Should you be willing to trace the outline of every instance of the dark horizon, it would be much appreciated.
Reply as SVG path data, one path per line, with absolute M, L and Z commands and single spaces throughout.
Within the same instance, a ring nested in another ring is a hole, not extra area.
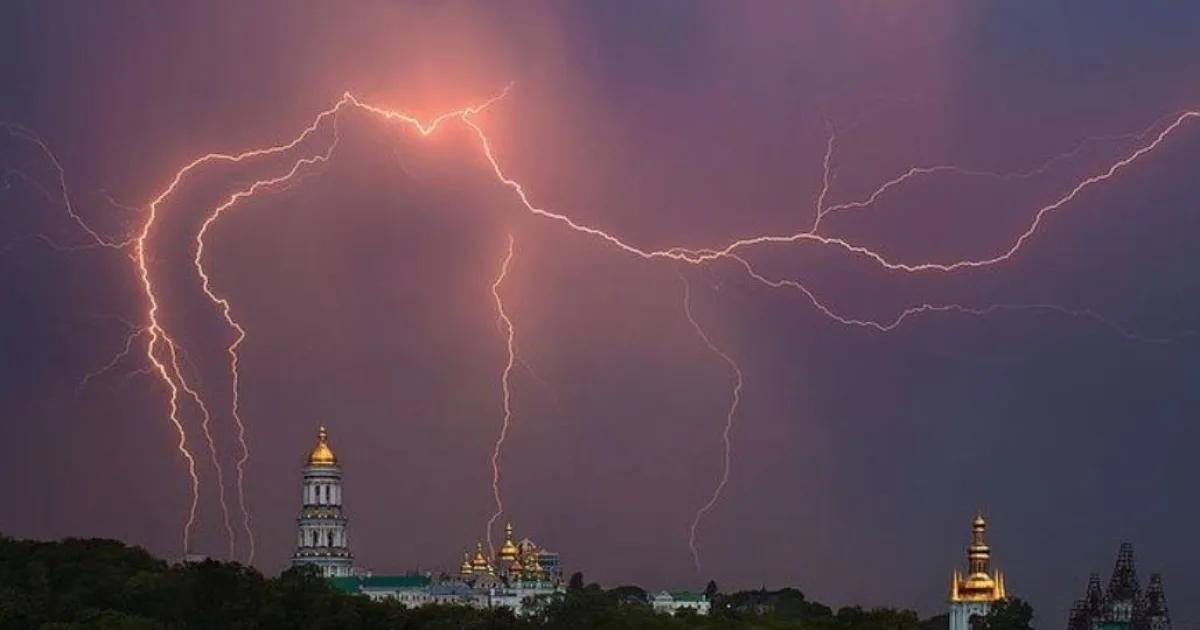
M 463 3 L 367 0 L 343 6 L 315 2 L 11 2 L 0 21 L 0 120 L 35 132 L 58 162 L 76 214 L 98 236 L 121 241 L 141 232 L 149 204 L 195 156 L 287 143 L 348 91 L 362 102 L 426 119 L 507 93 L 468 122 L 454 117 L 429 136 L 350 104 L 289 153 L 195 168 L 158 210 L 145 254 L 163 328 L 178 345 L 180 368 L 211 411 L 212 453 L 198 407 L 183 393 L 180 419 L 202 483 L 191 550 L 229 556 L 214 461 L 220 463 L 238 560 L 249 555 L 235 480 L 241 449 L 226 347 L 236 338 L 191 266 L 203 216 L 236 191 L 336 145 L 329 160 L 305 167 L 303 179 L 234 204 L 205 235 L 204 268 L 248 335 L 239 350 L 238 404 L 249 449 L 243 488 L 262 570 L 283 569 L 294 543 L 301 465 L 323 423 L 345 468 L 352 549 L 362 564 L 388 571 L 454 563 L 494 514 L 491 458 L 500 427 L 507 342 L 492 290 L 512 239 L 511 262 L 499 291 L 513 326 L 512 423 L 501 452 L 504 518 L 601 584 L 761 586 L 791 584 L 823 603 L 913 607 L 925 616 L 940 611 L 977 509 L 988 515 L 993 564 L 1046 624 L 1063 623 L 1092 571 L 1107 575 L 1121 541 L 1133 542 L 1141 577 L 1161 571 L 1176 625 L 1200 621 L 1194 528 L 1200 399 L 1200 273 L 1200 182 L 1191 171 L 1200 158 L 1200 6 L 1144 7 L 1100 0 L 1081 14 L 1060 3 L 959 2 L 784 4 L 634 0 L 532 1 L 502 10 Z M 0 514 L 0 530 L 21 538 L 109 537 L 179 558 L 191 494 L 162 380 L 146 372 L 146 333 L 135 335 L 132 354 L 92 379 L 148 321 L 146 296 L 129 249 L 100 248 L 63 207 L 55 163 L 15 127 L 0 133 L 0 387 L 9 452 L 0 465 L 13 509 Z M 799 282 L 816 297 L 755 282 L 735 258 L 692 264 L 629 252 L 716 248 L 753 235 L 802 233 L 830 207 L 815 238 L 737 249 L 764 278 Z M 733 376 L 730 359 L 745 377 L 730 439 L 730 480 L 697 529 L 698 572 L 688 545 L 691 521 L 719 483 Z M 532 204 L 617 237 L 629 250 L 532 211 L 495 174 L 478 132 Z M 1006 252 L 1046 206 L 1062 200 L 1005 261 L 950 271 L 889 269 L 884 264 L 982 260 Z M 852 206 L 916 166 L 932 169 L 888 188 L 864 208 Z M 861 322 L 889 322 L 925 305 L 886 333 Z

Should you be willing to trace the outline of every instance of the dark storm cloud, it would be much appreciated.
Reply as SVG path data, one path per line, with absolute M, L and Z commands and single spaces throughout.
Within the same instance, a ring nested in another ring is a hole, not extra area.
M 715 244 L 758 232 L 791 232 L 809 225 L 820 184 L 828 121 L 839 132 L 831 202 L 856 200 L 914 164 L 952 164 L 999 172 L 1029 169 L 1095 135 L 1140 131 L 1161 115 L 1200 104 L 1192 60 L 1200 57 L 1200 9 L 1089 2 L 1087 11 L 1043 3 L 680 3 L 675 2 L 525 2 L 487 11 L 466 3 L 21 3 L 3 9 L 0 117 L 35 127 L 59 153 L 82 214 L 113 235 L 141 219 L 106 205 L 99 189 L 130 205 L 150 200 L 176 166 L 202 151 L 236 149 L 288 139 L 345 91 L 424 115 L 483 99 L 515 79 L 513 94 L 481 119 L 505 164 L 538 201 L 645 247 Z M 243 409 L 252 448 L 248 490 L 265 570 L 282 567 L 290 550 L 300 460 L 324 421 L 345 464 L 356 554 L 378 571 L 448 565 L 479 536 L 491 508 L 488 458 L 499 420 L 499 371 L 505 357 L 488 288 L 510 232 L 518 245 L 506 294 L 522 356 L 545 382 L 517 370 L 515 424 L 506 449 L 504 487 L 515 524 L 600 581 L 698 585 L 686 546 L 687 524 L 717 479 L 729 371 L 687 328 L 675 268 L 641 261 L 527 214 L 491 178 L 469 134 L 453 128 L 425 141 L 356 113 L 342 121 L 339 154 L 318 179 L 235 207 L 211 232 L 210 271 L 251 334 L 243 350 Z M 1086 320 L 1026 312 L 922 316 L 888 335 L 833 325 L 798 296 L 750 284 L 733 266 L 690 270 L 696 316 L 747 373 L 731 484 L 700 530 L 705 573 L 727 587 L 794 584 L 831 603 L 902 604 L 938 611 L 975 508 L 992 515 L 996 563 L 1054 624 L 1093 570 L 1106 570 L 1121 539 L 1134 540 L 1143 568 L 1163 570 L 1178 619 L 1200 614 L 1183 595 L 1198 588 L 1185 559 L 1196 556 L 1194 466 L 1197 343 L 1136 344 Z M 0 531 L 23 536 L 107 535 L 176 555 L 187 490 L 159 387 L 128 362 L 74 399 L 77 380 L 121 348 L 125 319 L 138 320 L 142 302 L 125 258 L 101 251 L 65 255 L 24 243 L 0 258 L 0 392 L 9 452 L 0 467 L 12 505 L 0 518 Z M 1195 273 L 1200 125 L 1187 126 L 1147 160 L 1057 212 L 1014 261 L 984 272 L 903 276 L 812 246 L 755 250 L 750 257 L 772 276 L 799 277 L 849 316 L 884 318 L 920 302 L 1046 303 L 1094 309 L 1149 335 L 1178 335 L 1200 323 Z M 890 195 L 876 208 L 830 218 L 827 229 L 909 262 L 1002 252 L 1039 207 L 1130 145 L 1102 140 L 1043 176 L 1011 181 L 935 176 Z M 167 208 L 152 253 L 167 320 L 198 369 L 227 471 L 236 457 L 223 352 L 231 336 L 189 275 L 191 235 L 205 207 L 283 163 L 266 161 L 241 170 L 218 166 L 197 174 Z M 62 212 L 17 180 L 0 195 L 2 240 L 37 231 L 81 243 Z M 53 183 L 54 171 L 27 145 L 4 138 L 0 164 Z M 204 495 L 197 546 L 216 555 L 225 550 L 214 493 Z M 214 478 L 192 411 L 185 416 L 207 481 Z

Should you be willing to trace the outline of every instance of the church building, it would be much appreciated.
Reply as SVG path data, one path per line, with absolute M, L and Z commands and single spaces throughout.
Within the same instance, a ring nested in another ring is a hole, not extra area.
M 311 452 L 302 471 L 302 503 L 298 523 L 297 547 L 292 557 L 292 566 L 314 565 L 336 588 L 376 599 L 390 599 L 409 607 L 433 604 L 451 604 L 487 608 L 507 607 L 520 615 L 532 601 L 557 596 L 563 592 L 562 571 L 558 554 L 541 548 L 527 537 L 516 542 L 512 525 L 505 526 L 505 543 L 493 554 L 484 552 L 483 543 L 476 544 L 474 554 L 466 553 L 456 575 L 448 574 L 435 580 L 432 574 L 377 575 L 357 568 L 349 546 L 347 520 L 343 510 L 342 470 L 330 444 L 328 432 L 320 426 L 316 445 Z
M 320 568 L 325 577 L 346 577 L 354 575 L 354 558 L 349 549 L 347 520 L 342 509 L 342 472 L 331 446 L 326 429 L 322 426 L 318 431 L 318 442 L 312 451 L 302 472 L 302 486 L 303 494 L 301 511 L 298 520 L 298 532 L 297 547 L 292 559 L 292 566 L 312 565 Z
M 973 520 L 971 541 L 967 549 L 968 569 L 965 575 L 956 570 L 951 579 L 949 598 L 950 607 L 949 616 L 949 630 L 970 630 L 973 617 L 986 617 L 992 605 L 1007 598 L 1003 576 L 999 571 L 992 571 L 990 567 L 990 550 L 985 537 L 987 524 L 981 512 Z
M 1106 588 L 1102 589 L 1100 576 L 1097 572 L 1090 575 L 1085 596 L 1073 604 L 1068 623 L 1068 630 L 1171 630 L 1171 622 L 1160 574 L 1151 574 L 1146 590 L 1142 591 L 1135 564 L 1132 543 L 1122 543 L 1114 567 Z

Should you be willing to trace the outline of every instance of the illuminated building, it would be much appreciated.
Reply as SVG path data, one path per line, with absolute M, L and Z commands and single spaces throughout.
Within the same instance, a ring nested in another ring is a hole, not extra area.
M 348 545 L 347 519 L 342 512 L 342 471 L 329 443 L 328 433 L 323 426 L 318 429 L 318 440 L 303 469 L 303 496 L 301 513 L 298 519 L 298 532 L 297 547 L 292 559 L 292 566 L 312 565 L 320 568 L 326 577 L 341 577 L 354 575 L 354 561 Z
M 1099 574 L 1091 573 L 1084 598 L 1075 602 L 1072 608 L 1068 624 L 1068 630 L 1170 630 L 1171 624 L 1160 574 L 1151 574 L 1146 592 L 1142 593 L 1134 562 L 1133 549 L 1131 543 L 1124 543 L 1120 547 L 1115 565 L 1106 589 L 1102 590 Z
M 514 540 L 513 526 L 509 523 L 505 528 L 504 542 L 496 552 L 494 558 L 489 558 L 484 552 L 482 543 L 476 544 L 474 553 L 464 553 L 457 575 L 457 582 L 481 593 L 480 602 L 487 607 L 509 607 L 519 614 L 530 600 L 550 598 L 562 592 L 561 568 L 558 554 L 542 549 L 527 537 L 517 544 Z
M 968 548 L 968 569 L 966 575 L 956 570 L 952 576 L 949 597 L 950 606 L 949 619 L 949 630 L 970 630 L 972 617 L 985 617 L 993 604 L 1007 598 L 1003 577 L 999 571 L 990 572 L 990 549 L 986 542 L 986 521 L 980 512 L 973 521 L 971 542 Z
M 348 542 L 347 519 L 343 512 L 342 471 L 331 447 L 327 431 L 322 426 L 318 431 L 317 443 L 311 452 L 303 469 L 303 499 L 298 524 L 297 548 L 292 557 L 292 566 L 314 565 L 341 590 L 363 594 L 374 599 L 392 599 L 410 608 L 430 604 L 454 604 L 485 608 L 508 607 L 520 614 L 531 600 L 552 596 L 562 591 L 562 572 L 558 554 L 542 549 L 527 537 L 519 543 L 514 542 L 512 525 L 506 526 L 504 543 L 493 558 L 484 553 L 482 542 L 477 544 L 474 554 L 466 554 L 456 575 L 435 581 L 432 574 L 378 575 L 356 570 Z
M 649 598 L 652 609 L 656 612 L 674 614 L 687 609 L 699 615 L 707 615 L 710 611 L 711 604 L 703 594 L 685 591 L 661 591 Z
M 542 556 L 558 560 L 558 555 L 543 550 L 527 539 L 518 544 L 514 542 L 512 525 L 505 527 L 505 542 L 492 558 L 485 553 L 482 543 L 477 543 L 474 552 L 465 553 L 456 575 L 436 582 L 429 574 L 411 574 L 400 576 L 379 576 L 371 575 L 333 578 L 334 586 L 345 591 L 362 594 L 376 600 L 391 599 L 407 607 L 415 607 L 431 604 L 451 604 L 485 608 L 508 607 L 518 614 L 525 612 L 528 604 L 535 600 L 553 597 L 562 592 L 561 581 L 545 570 L 539 561 Z

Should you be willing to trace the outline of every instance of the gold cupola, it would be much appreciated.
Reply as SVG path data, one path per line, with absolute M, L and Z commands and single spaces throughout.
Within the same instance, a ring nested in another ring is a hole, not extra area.
M 460 566 L 460 577 L 470 577 L 473 571 L 470 553 L 464 552 L 462 564 Z
M 497 553 L 497 559 L 501 561 L 510 562 L 516 561 L 519 553 L 519 551 L 513 540 L 513 525 L 510 523 L 505 526 L 505 541 L 500 549 Z
M 990 547 L 986 541 L 986 530 L 987 522 L 980 511 L 973 520 L 971 541 L 967 549 L 968 569 L 966 574 L 955 571 L 951 579 L 950 598 L 951 602 L 993 602 L 1007 598 L 1002 574 L 998 571 L 992 571 L 990 565 Z
M 523 568 L 525 577 L 531 581 L 535 581 L 543 576 L 544 570 L 540 563 L 536 552 L 532 551 L 524 555 L 523 562 Z
M 337 459 L 329 444 L 328 434 L 324 426 L 320 426 L 318 432 L 318 441 L 308 459 L 308 466 L 317 466 L 330 467 L 337 466 Z
M 481 541 L 477 546 L 476 552 L 470 562 L 472 570 L 475 572 L 486 572 L 491 570 L 491 566 L 483 551 L 483 544 Z

